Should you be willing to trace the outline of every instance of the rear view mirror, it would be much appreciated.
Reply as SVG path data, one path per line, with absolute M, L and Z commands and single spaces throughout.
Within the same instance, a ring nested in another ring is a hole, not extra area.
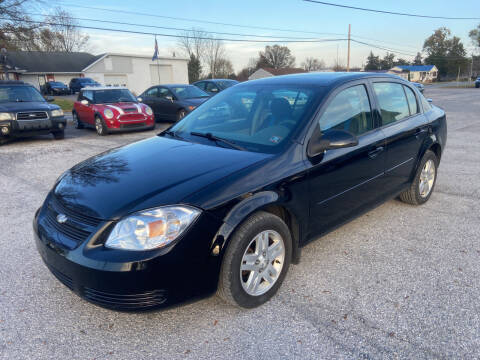
M 83 101 L 82 99 L 80 103 L 83 105 L 87 106 L 89 103 L 88 101 L 84 99 Z
M 173 97 L 171 96 L 166 96 L 166 99 L 172 101 L 173 103 Z
M 351 133 L 347 131 L 341 130 L 329 130 L 322 134 L 319 129 L 314 132 L 308 144 L 307 152 L 309 157 L 312 157 L 320 154 L 327 150 L 334 149 L 342 148 L 351 147 L 358 145 L 358 140 L 356 136 Z
M 219 89 L 217 88 L 213 88 L 209 91 L 216 93 L 220 92 L 219 91 Z

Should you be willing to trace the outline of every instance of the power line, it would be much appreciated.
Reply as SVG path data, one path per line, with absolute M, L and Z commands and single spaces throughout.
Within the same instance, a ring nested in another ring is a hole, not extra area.
M 141 12 L 123 10 L 115 9 L 110 9 L 97 7 L 87 6 L 65 3 L 63 3 L 64 6 L 69 7 L 73 7 L 86 9 L 95 10 L 132 15 L 146 16 L 174 20 L 202 23 L 217 25 L 236 27 L 245 28 L 266 30 L 275 31 L 291 32 L 300 33 L 320 35 L 338 35 L 345 36 L 345 33 L 338 33 L 316 32 L 297 30 L 281 28 L 274 28 L 258 26 L 250 25 L 245 25 L 228 23 L 218 22 L 196 19 L 177 17 L 145 13 Z
M 170 27 L 133 23 L 116 21 L 95 19 L 89 18 L 81 18 L 77 17 L 69 16 L 70 19 L 81 21 L 87 21 L 104 23 L 122 25 L 135 26 L 160 29 L 180 31 L 188 31 L 192 29 Z M 199 32 L 214 34 L 226 35 L 235 36 L 245 36 L 265 38 L 269 38 L 278 39 L 280 36 L 266 35 L 246 34 L 223 32 L 209 31 L 203 30 L 199 30 Z M 286 36 L 281 38 L 285 39 L 306 40 L 315 40 L 314 38 L 296 37 L 290 37 Z M 34 13 L 29 13 L 27 12 L 24 14 L 34 16 L 45 16 L 44 14 Z
M 383 50 L 396 54 L 398 54 L 410 56 L 416 56 L 416 54 L 407 53 L 405 52 L 394 49 L 384 47 L 361 41 L 353 39 L 350 40 L 353 41 L 353 42 L 364 45 Z
M 116 10 L 105 8 L 95 7 L 64 3 L 65 6 L 72 7 L 118 13 L 141 16 L 164 18 L 174 20 L 193 22 L 203 23 L 226 26 L 245 28 L 289 32 L 309 34 L 320 35 L 330 35 L 345 36 L 347 35 L 344 33 L 316 32 L 281 28 L 273 28 L 250 25 L 246 25 L 226 23 L 203 20 L 197 19 L 176 17 L 153 14 L 124 10 Z M 203 31 L 207 33 L 214 33 L 226 35 L 246 36 L 265 37 L 275 38 L 275 36 L 238 34 L 219 32 Z M 398 46 L 414 48 L 413 46 L 400 44 L 391 42 L 382 41 L 358 35 L 353 35 L 359 38 L 370 40 L 373 40 L 387 44 L 397 45 Z M 297 39 L 294 37 L 282 37 L 286 39 Z M 94 19 L 88 19 L 91 21 L 101 21 Z M 153 26 L 139 25 L 137 26 L 155 27 Z M 159 28 L 163 28 L 167 29 L 167 27 L 157 27 Z
M 270 43 L 274 42 L 287 43 L 311 43 L 330 42 L 343 41 L 348 40 L 343 38 L 329 39 L 296 40 L 288 40 L 278 39 L 274 41 L 272 40 L 241 39 L 222 38 L 202 37 L 197 37 L 179 34 L 171 34 L 157 33 L 138 31 L 107 28 L 81 25 L 68 25 L 72 27 L 94 30 L 110 31 L 115 32 L 138 34 L 143 35 L 148 35 L 165 37 L 176 38 L 192 38 L 206 40 L 211 40 L 233 42 L 263 43 Z M 23 22 L 41 24 L 39 25 L 59 26 L 63 26 L 65 24 L 47 21 L 26 20 L 22 20 Z M 4 17 L 0 17 L 0 20 L 10 20 Z
M 387 11 L 383 10 L 364 8 L 345 5 L 327 2 L 314 0 L 303 0 L 303 1 L 317 4 L 344 8 L 364 11 L 378 13 L 403 16 L 414 17 L 425 18 L 436 19 L 459 20 L 480 20 L 480 17 L 456 17 L 436 16 L 424 15 L 407 13 Z

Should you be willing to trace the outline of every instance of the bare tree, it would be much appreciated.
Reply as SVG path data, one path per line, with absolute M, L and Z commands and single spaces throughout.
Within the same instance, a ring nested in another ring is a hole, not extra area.
M 35 38 L 35 31 L 39 26 L 25 21 L 30 19 L 25 14 L 25 9 L 26 5 L 30 8 L 38 1 L 34 0 L 0 0 L 0 13 L 2 17 L 0 20 L 0 45 L 10 50 L 35 50 L 34 40 Z
M 51 25 L 46 34 L 53 38 L 53 45 L 54 51 L 73 52 L 85 50 L 89 40 L 89 36 L 79 31 L 78 26 L 78 22 L 66 11 L 57 7 L 52 15 L 51 15 L 46 18 L 47 22 L 53 23 L 56 25 Z
M 222 78 L 229 78 L 235 75 L 234 72 L 233 66 L 230 60 L 226 58 L 221 58 L 217 63 L 216 72 L 215 77 Z
M 309 71 L 317 71 L 321 69 L 325 68 L 325 61 L 310 57 L 307 57 L 301 66 L 302 66 L 304 70 Z
M 207 44 L 207 40 L 205 39 L 209 35 L 202 30 L 197 28 L 193 28 L 190 30 L 185 31 L 179 35 L 178 42 L 179 45 L 185 54 L 189 57 L 193 54 L 197 59 L 202 59 L 205 55 Z
M 206 40 L 206 45 L 204 57 L 205 62 L 210 72 L 210 76 L 213 78 L 218 76 L 219 69 L 222 63 L 226 58 L 226 54 L 225 47 L 223 42 L 212 38 L 213 39 Z

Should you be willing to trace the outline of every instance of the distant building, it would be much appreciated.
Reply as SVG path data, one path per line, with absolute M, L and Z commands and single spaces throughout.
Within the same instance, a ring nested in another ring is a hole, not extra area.
M 393 73 L 403 77 L 408 80 L 414 82 L 432 82 L 437 80 L 438 74 L 438 70 L 435 65 L 397 65 L 388 71 L 389 73 Z
M 10 79 L 22 80 L 31 84 L 38 88 L 48 81 L 58 81 L 68 84 L 71 78 L 80 77 L 89 77 L 103 85 L 110 86 L 125 86 L 138 94 L 152 85 L 172 83 L 188 83 L 188 59 L 176 57 L 162 57 L 152 62 L 151 56 L 111 53 L 96 55 L 83 52 L 68 53 L 64 52 L 20 52 L 8 52 L 8 60 Z
M 248 77 L 248 80 L 252 80 L 282 75 L 293 74 L 304 73 L 308 72 L 303 69 L 299 68 L 287 68 L 277 69 L 265 67 L 264 68 L 260 68 L 253 73 Z

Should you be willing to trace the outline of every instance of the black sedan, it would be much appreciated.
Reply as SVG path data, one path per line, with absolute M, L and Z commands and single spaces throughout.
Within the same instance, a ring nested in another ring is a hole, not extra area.
M 239 83 L 238 81 L 230 79 L 206 79 L 208 80 L 204 80 L 198 81 L 192 84 L 192 85 L 196 86 L 202 90 L 213 96 L 222 91 L 230 87 Z
M 139 96 L 139 100 L 152 108 L 156 120 L 179 121 L 187 114 L 193 110 L 209 98 L 209 95 L 203 91 L 192 85 L 181 85 L 172 84 L 168 85 L 162 85 L 154 86 L 146 90 Z
M 42 92 L 45 94 L 52 95 L 63 95 L 70 94 L 70 88 L 65 84 L 61 82 L 53 81 L 49 81 L 44 84 L 42 88 Z
M 480 88 L 480 77 L 478 77 L 475 82 L 475 88 Z
M 240 84 L 219 94 L 167 130 L 157 136 L 106 152 L 82 162 L 60 176 L 33 220 L 37 248 L 52 273 L 70 289 L 91 302 L 115 309 L 143 309 L 169 305 L 194 297 L 205 296 L 216 292 L 228 303 L 248 309 L 263 304 L 275 294 L 284 280 L 291 263 L 299 263 L 301 246 L 395 196 L 408 204 L 419 205 L 428 201 L 434 189 L 438 168 L 447 139 L 446 118 L 444 111 L 428 102 L 412 84 L 395 76 L 359 73 L 320 73 L 274 77 Z

